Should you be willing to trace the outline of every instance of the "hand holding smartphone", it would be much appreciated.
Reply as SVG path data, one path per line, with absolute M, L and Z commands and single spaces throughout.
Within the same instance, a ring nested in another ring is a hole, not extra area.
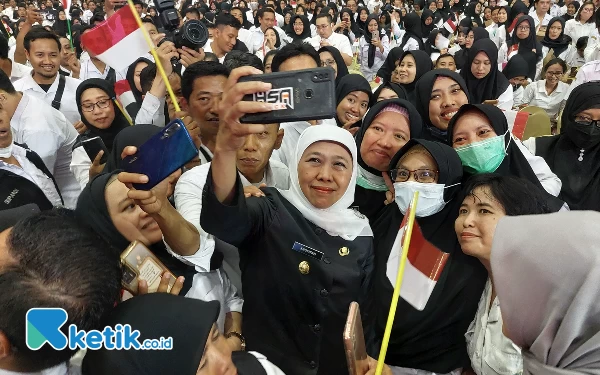
M 369 365 L 364 336 L 359 306 L 358 302 L 351 302 L 347 319 L 343 335 L 345 349 L 348 367 L 350 375 L 365 375 L 369 370 Z
M 169 275 L 169 283 L 167 292 L 171 290 L 177 279 L 168 269 L 145 245 L 138 241 L 133 241 L 120 256 L 122 267 L 122 287 L 135 295 L 138 294 L 138 286 L 139 280 L 146 280 L 148 287 L 148 292 L 153 293 L 157 291 L 162 277 L 165 272 Z
M 100 160 L 100 164 L 105 164 L 107 160 L 109 152 L 105 145 L 100 137 L 98 136 L 84 140 L 81 144 L 91 161 L 94 161 L 100 151 L 104 151 L 104 152 Z

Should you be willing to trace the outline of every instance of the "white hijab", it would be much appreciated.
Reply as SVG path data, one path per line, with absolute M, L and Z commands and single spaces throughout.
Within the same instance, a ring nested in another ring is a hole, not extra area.
M 288 164 L 291 182 L 289 190 L 279 190 L 283 197 L 295 206 L 307 220 L 324 229 L 332 236 L 338 236 L 351 241 L 360 236 L 373 236 L 368 220 L 361 213 L 349 208 L 354 201 L 355 187 L 358 173 L 357 152 L 356 144 L 350 132 L 341 128 L 330 126 L 311 126 L 302 132 L 294 154 Z M 350 151 L 352 158 L 352 176 L 347 189 L 341 198 L 328 209 L 316 209 L 307 199 L 300 188 L 298 176 L 298 164 L 305 150 L 314 143 L 321 141 L 331 141 L 341 144 Z
M 524 374 L 542 375 L 600 374 L 600 280 L 600 213 L 589 211 L 570 211 L 543 215 L 508 217 L 502 218 L 496 228 L 491 255 L 492 273 L 501 307 L 505 330 L 515 344 L 523 348 Z

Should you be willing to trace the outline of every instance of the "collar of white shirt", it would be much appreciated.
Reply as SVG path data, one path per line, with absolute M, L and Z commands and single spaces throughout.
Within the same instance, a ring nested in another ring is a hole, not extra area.
M 48 90 L 49 91 L 44 91 L 39 85 L 33 78 L 33 70 L 31 73 L 26 75 L 20 80 L 22 83 L 22 91 L 31 90 L 44 94 L 57 92 L 58 87 L 58 83 L 60 74 L 57 73 L 54 81 Z

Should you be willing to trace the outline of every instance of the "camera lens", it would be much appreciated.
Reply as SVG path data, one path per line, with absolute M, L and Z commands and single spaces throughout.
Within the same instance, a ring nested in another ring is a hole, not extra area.
M 313 96 L 313 90 L 309 89 L 308 88 L 305 92 L 305 98 L 307 99 L 311 99 Z

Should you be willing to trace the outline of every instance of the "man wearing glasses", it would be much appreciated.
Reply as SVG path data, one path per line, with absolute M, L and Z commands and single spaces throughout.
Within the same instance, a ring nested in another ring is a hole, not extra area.
M 334 33 L 333 28 L 334 24 L 331 15 L 327 14 L 319 14 L 316 20 L 316 24 L 318 35 L 310 39 L 310 44 L 317 50 L 325 46 L 333 46 L 339 50 L 346 65 L 349 66 L 352 64 L 352 58 L 353 54 L 349 38 L 343 34 Z

